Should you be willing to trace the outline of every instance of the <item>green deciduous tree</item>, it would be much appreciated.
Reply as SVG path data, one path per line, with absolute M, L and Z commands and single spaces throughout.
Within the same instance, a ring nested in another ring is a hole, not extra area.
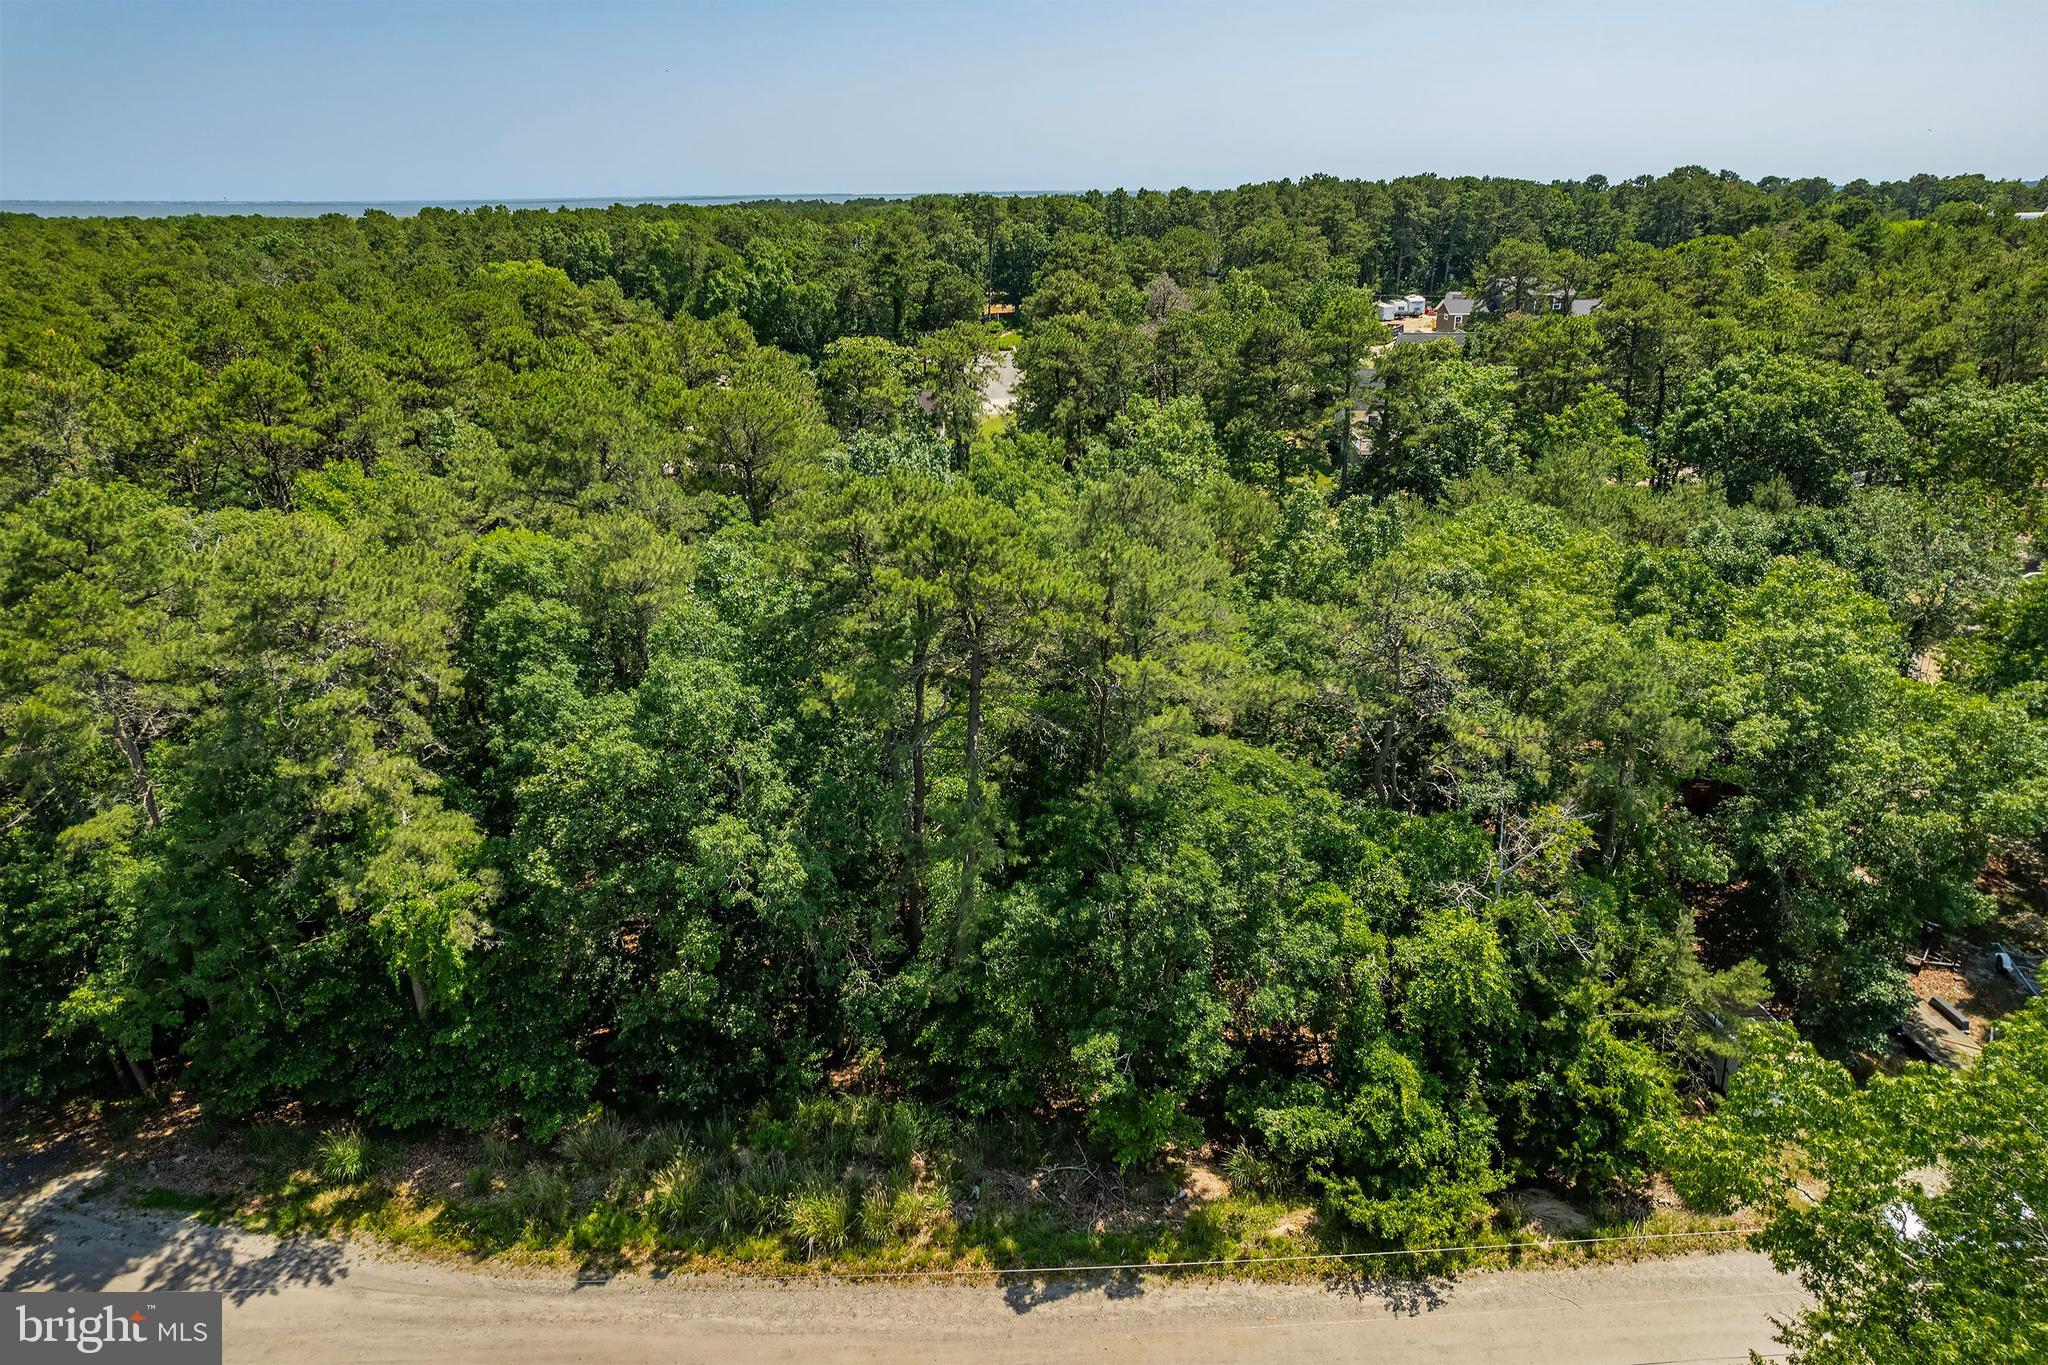
M 1667 468 L 1691 468 L 1724 482 L 1732 498 L 1744 499 L 1772 480 L 1783 479 L 1802 502 L 1840 503 L 1858 478 L 1893 478 L 1906 462 L 1906 436 L 1874 385 L 1850 370 L 1785 355 L 1756 353 L 1724 361 L 1693 381 L 1659 435 Z
M 2008 1020 L 1977 1065 L 1961 1071 L 1910 1064 L 1901 1075 L 1877 1075 L 1860 1091 L 1839 1067 L 1814 1055 L 1781 1026 L 1768 1026 L 1750 1042 L 1722 1109 L 1705 1122 L 1678 1125 L 1671 1137 L 1674 1172 L 1687 1199 L 1703 1207 L 1747 1206 L 1769 1219 L 1758 1240 L 1781 1269 L 1797 1274 L 1815 1303 L 1782 1328 L 1779 1339 L 1801 1365 L 1847 1362 L 1962 1362 L 2031 1358 L 2048 1329 L 2040 1289 L 2047 1261 L 2048 1147 L 2036 1101 L 2048 1079 L 2048 1015 L 2037 1005 Z

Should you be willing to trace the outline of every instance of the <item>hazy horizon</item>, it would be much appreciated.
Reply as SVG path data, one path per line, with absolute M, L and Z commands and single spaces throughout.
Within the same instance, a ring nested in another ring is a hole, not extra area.
M 56 3 L 13 0 L 0 8 L 0 200 L 50 203 L 385 203 L 723 199 L 902 195 L 1004 186 L 1215 188 L 1319 172 L 1376 179 L 1417 172 L 1559 180 L 1600 172 L 1616 180 L 1692 164 L 1744 174 L 1883 180 L 1929 171 L 2039 177 L 2048 94 L 2036 75 L 2048 53 L 2048 7 L 1994 3 L 1737 3 L 1709 11 L 1580 2 L 1545 7 L 1289 4 L 1248 12 L 1215 2 L 994 7 L 923 4 L 648 5 Z
M 665 205 L 719 206 L 758 203 L 836 203 L 910 200 L 927 195 L 980 194 L 1003 199 L 1118 192 L 1169 192 L 1181 189 L 1209 193 L 1291 178 L 1276 175 L 1264 181 L 1248 181 L 1230 185 L 1125 184 L 1038 188 L 949 187 L 902 190 L 815 191 L 791 190 L 727 194 L 628 194 L 443 197 L 259 199 L 227 197 L 203 198 L 0 198 L 0 207 L 17 211 L 70 207 L 152 208 L 206 211 L 252 208 L 419 210 L 423 208 L 468 209 L 484 207 L 524 208 Z M 1984 173 L 1973 168 L 1924 168 L 1911 174 L 1926 173 L 1941 177 Z M 1807 178 L 1778 172 L 1742 175 L 1751 184 L 1775 174 L 1787 179 Z M 1448 170 L 1418 173 L 1458 179 L 1468 173 Z M 2019 180 L 2030 185 L 2039 183 L 2039 177 L 1986 177 Z M 1653 177 L 1680 169 L 1676 167 L 1640 174 Z M 1635 177 L 1607 176 L 1611 184 Z M 1836 179 L 1837 186 L 1852 182 Z M 1377 180 L 1397 177 L 1362 177 Z

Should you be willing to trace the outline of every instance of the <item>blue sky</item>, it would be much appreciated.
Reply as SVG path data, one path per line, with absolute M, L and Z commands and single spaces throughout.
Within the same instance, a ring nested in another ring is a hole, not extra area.
M 0 0 L 0 198 L 402 199 L 1227 185 L 1318 171 L 1375 177 L 1418 171 L 1615 178 L 1692 163 L 1744 172 L 1884 178 L 1928 169 L 2037 177 L 2048 169 L 2048 3 L 1743 2 L 1525 3 L 996 2 L 667 4 L 557 3 L 46 3 Z

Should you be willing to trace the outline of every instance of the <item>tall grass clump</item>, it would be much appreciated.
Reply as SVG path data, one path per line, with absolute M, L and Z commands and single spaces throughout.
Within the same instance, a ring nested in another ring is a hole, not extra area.
M 515 1171 L 525 1164 L 525 1151 L 516 1143 L 501 1133 L 486 1133 L 479 1142 L 478 1153 L 480 1163 L 496 1173 L 507 1173 Z
M 569 1180 L 553 1166 L 536 1166 L 523 1173 L 509 1188 L 505 1196 L 506 1207 L 525 1235 L 539 1240 L 558 1235 L 568 1222 L 572 1204 L 572 1192 Z
M 711 1193 L 701 1164 L 687 1155 L 677 1155 L 658 1171 L 650 1185 L 648 1193 L 648 1214 L 658 1232 L 664 1239 L 674 1242 L 684 1241 L 697 1226 L 707 1211 Z
M 884 1185 L 871 1185 L 862 1196 L 859 1215 L 860 1237 L 869 1244 L 884 1245 L 894 1240 L 915 1238 L 922 1233 L 936 1229 L 950 1216 L 950 1204 L 943 1192 L 936 1189 L 891 1188 Z
M 574 1169 L 587 1176 L 602 1177 L 614 1173 L 627 1164 L 637 1146 L 634 1136 L 625 1124 L 610 1114 L 601 1114 L 565 1132 L 559 1142 L 559 1150 Z
M 301 1149 L 302 1138 L 298 1131 L 279 1123 L 265 1122 L 250 1127 L 242 1136 L 243 1151 L 250 1159 L 260 1163 L 273 1164 L 291 1159 Z
M 1248 1145 L 1240 1143 L 1223 1162 L 1222 1173 L 1233 1191 L 1252 1195 L 1271 1195 L 1279 1192 L 1283 1183 L 1282 1173 L 1272 1161 L 1260 1155 Z
M 641 1137 L 638 1146 L 638 1159 L 646 1169 L 659 1170 L 666 1166 L 672 1158 L 689 1148 L 688 1129 L 682 1124 L 674 1122 L 663 1122 L 652 1125 Z
M 871 1150 L 876 1158 L 891 1168 L 905 1168 L 926 1142 L 924 1116 L 917 1106 L 907 1102 L 886 1104 L 874 1122 Z
M 786 1222 L 789 1235 L 804 1246 L 809 1259 L 843 1250 L 849 1242 L 854 1226 L 853 1202 L 846 1189 L 827 1186 L 808 1186 L 789 1197 Z
M 368 1141 L 359 1129 L 351 1127 L 326 1130 L 320 1137 L 315 1149 L 315 1169 L 323 1181 L 336 1184 L 354 1184 L 364 1179 L 372 1168 Z

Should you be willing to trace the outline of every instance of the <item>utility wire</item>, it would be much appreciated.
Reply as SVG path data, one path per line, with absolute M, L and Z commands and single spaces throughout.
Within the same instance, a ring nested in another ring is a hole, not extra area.
M 1125 1271 L 1152 1271 L 1324 1261 L 1347 1261 L 1488 1251 L 1544 1250 L 1556 1247 L 1714 1237 L 1746 1237 L 1746 1228 L 1558 1239 L 1537 1243 L 1484 1244 L 1329 1253 L 1311 1253 L 1258 1257 L 1026 1267 L 975 1267 L 890 1271 L 825 1271 L 814 1274 L 748 1275 L 747 1279 L 778 1281 L 941 1278 L 984 1275 L 1059 1276 Z

